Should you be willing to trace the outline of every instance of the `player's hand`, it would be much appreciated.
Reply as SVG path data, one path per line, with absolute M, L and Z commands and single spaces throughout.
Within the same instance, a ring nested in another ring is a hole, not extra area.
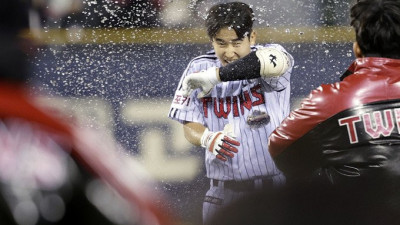
M 183 95 L 184 97 L 188 97 L 193 91 L 199 88 L 201 89 L 197 97 L 202 98 L 210 94 L 211 91 L 213 87 L 217 84 L 221 82 L 218 78 L 217 73 L 217 69 L 218 68 L 214 67 L 209 68 L 209 69 L 201 71 L 201 72 L 189 74 L 183 81 L 182 86 Z
M 201 139 L 201 145 L 214 154 L 219 159 L 223 161 L 227 161 L 228 157 L 233 159 L 235 153 L 239 152 L 238 151 L 237 146 L 240 146 L 240 142 L 238 141 L 228 133 L 222 131 L 216 132 L 212 132 L 207 129 L 206 129 L 203 134 L 203 135 Z

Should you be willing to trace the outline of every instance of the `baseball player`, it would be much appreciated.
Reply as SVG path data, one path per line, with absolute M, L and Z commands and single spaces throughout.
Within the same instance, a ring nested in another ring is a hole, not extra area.
M 269 188 L 284 183 L 285 178 L 272 161 L 267 148 L 267 139 L 270 134 L 289 113 L 290 83 L 290 77 L 294 61 L 291 55 L 287 53 L 282 46 L 275 44 L 260 45 L 254 46 L 257 34 L 252 30 L 253 20 L 253 11 L 247 4 L 236 2 L 217 4 L 210 8 L 206 21 L 207 31 L 214 50 L 193 59 L 184 72 L 177 89 L 169 113 L 169 117 L 183 124 L 186 139 L 193 144 L 205 148 L 205 161 L 207 176 L 210 180 L 210 188 L 207 192 L 203 204 L 203 219 L 204 223 L 222 206 L 252 191 L 263 188 Z M 236 81 L 222 82 L 227 79 L 231 79 Z M 187 77 L 200 79 L 186 80 Z

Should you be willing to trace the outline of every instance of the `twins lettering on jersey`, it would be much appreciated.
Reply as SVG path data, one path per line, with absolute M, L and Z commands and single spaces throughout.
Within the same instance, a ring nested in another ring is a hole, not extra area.
M 246 108 L 249 111 L 255 106 L 261 105 L 265 103 L 265 99 L 263 94 L 261 92 L 261 85 L 259 84 L 247 90 L 242 92 L 242 94 L 237 96 L 228 96 L 224 98 L 206 97 L 202 98 L 201 100 L 203 107 L 204 115 L 205 119 L 209 117 L 209 113 L 214 113 L 217 118 L 228 118 L 229 113 L 233 113 L 234 118 L 244 114 Z M 190 98 L 186 98 L 179 94 L 176 94 L 174 99 L 173 104 L 175 108 L 181 108 L 184 106 L 188 106 L 190 102 Z M 213 112 L 209 112 L 208 104 L 213 104 Z
M 349 138 L 351 144 L 359 143 L 358 133 L 361 131 L 355 125 L 362 122 L 363 126 L 362 131 L 369 135 L 371 138 L 376 139 L 382 136 L 387 137 L 391 135 L 396 125 L 397 129 L 400 135 L 400 108 L 396 108 L 394 109 L 389 109 L 382 111 L 375 111 L 371 113 L 365 113 L 361 115 L 356 115 L 343 118 L 339 119 L 338 122 L 340 126 L 346 126 Z

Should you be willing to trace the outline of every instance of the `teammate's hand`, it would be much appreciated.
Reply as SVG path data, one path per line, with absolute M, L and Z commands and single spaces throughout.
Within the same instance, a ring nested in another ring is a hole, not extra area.
M 201 140 L 201 146 L 206 148 L 209 151 L 213 153 L 213 154 L 217 156 L 215 157 L 223 161 L 227 161 L 227 157 L 231 158 L 235 157 L 233 153 L 237 153 L 238 151 L 237 146 L 240 146 L 240 142 L 235 139 L 229 134 L 225 132 L 221 131 L 217 132 L 213 132 L 209 131 L 206 127 L 206 129 L 203 134 Z
M 218 78 L 217 73 L 217 69 L 218 68 L 214 67 L 209 68 L 209 69 L 201 71 L 201 72 L 189 74 L 183 81 L 182 86 L 183 95 L 184 97 L 188 97 L 192 92 L 198 88 L 202 89 L 201 90 L 198 95 L 197 98 L 202 98 L 210 94 L 212 88 L 217 84 L 221 82 Z

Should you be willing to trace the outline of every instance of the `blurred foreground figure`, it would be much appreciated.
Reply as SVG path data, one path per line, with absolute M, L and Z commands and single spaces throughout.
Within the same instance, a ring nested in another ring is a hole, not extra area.
M 345 74 L 341 78 L 341 82 L 323 85 L 311 92 L 308 98 L 303 100 L 300 108 L 292 112 L 270 136 L 269 150 L 279 169 L 283 171 L 289 181 L 307 177 L 322 179 L 334 184 L 349 185 L 361 184 L 380 186 L 391 186 L 396 193 L 400 185 L 399 179 L 400 169 L 400 41 L 400 0 L 360 0 L 351 9 L 351 24 L 355 30 L 356 40 L 353 47 L 356 59 Z
M 145 225 L 162 224 L 174 224 L 171 218 L 160 204 L 166 203 L 161 196 L 152 190 L 153 186 L 150 180 L 145 177 L 139 167 L 133 168 L 135 165 L 128 157 L 117 154 L 122 152 L 114 143 L 111 138 L 96 131 L 84 128 L 78 128 L 71 125 L 63 118 L 47 111 L 35 104 L 26 81 L 28 77 L 27 55 L 23 48 L 26 42 L 17 36 L 21 30 L 27 28 L 28 20 L 27 15 L 28 7 L 23 0 L 1 0 L 0 5 L 0 165 L 0 224 L 16 224 L 23 225 L 46 224 L 102 224 L 141 224 Z

